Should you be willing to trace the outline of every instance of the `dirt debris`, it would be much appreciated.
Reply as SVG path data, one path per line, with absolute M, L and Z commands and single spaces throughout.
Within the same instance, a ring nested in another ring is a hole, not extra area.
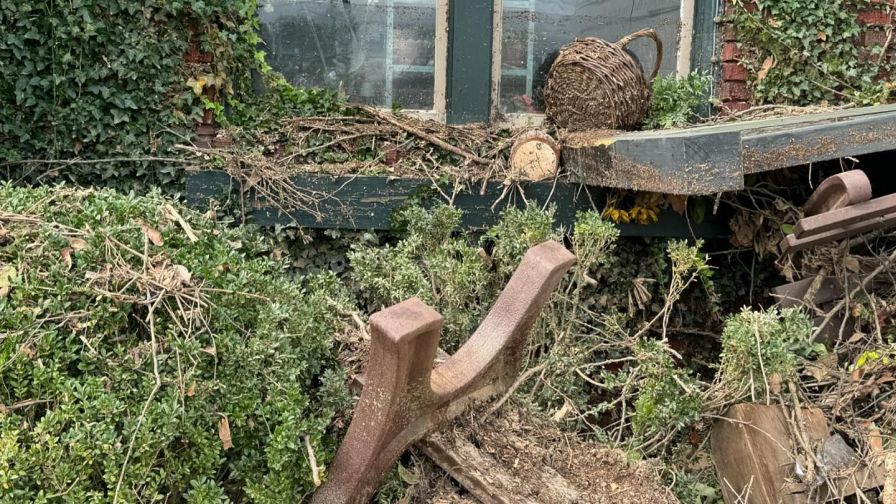
M 472 443 L 495 467 L 509 473 L 515 480 L 514 496 L 545 504 L 567 504 L 572 502 L 596 504 L 662 504 L 678 502 L 672 494 L 660 481 L 656 466 L 649 462 L 630 462 L 622 451 L 611 449 L 599 444 L 583 441 L 571 434 L 563 432 L 549 421 L 519 405 L 509 405 L 490 417 L 486 414 L 487 406 L 470 410 L 453 425 L 433 436 L 441 442 L 450 445 Z M 437 498 L 447 502 L 470 502 L 462 495 L 453 495 L 443 486 L 421 496 L 427 498 L 426 502 L 435 502 Z M 569 484 L 566 488 L 556 482 L 563 480 Z M 487 472 L 489 467 L 476 469 Z

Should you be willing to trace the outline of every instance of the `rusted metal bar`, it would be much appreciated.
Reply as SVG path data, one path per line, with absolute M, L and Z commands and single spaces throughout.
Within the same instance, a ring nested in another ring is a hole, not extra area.
M 413 298 L 376 313 L 371 318 L 371 349 L 365 385 L 346 436 L 329 470 L 328 481 L 313 495 L 312 504 L 360 504 L 368 502 L 385 474 L 400 455 L 412 444 L 456 416 L 473 402 L 487 399 L 508 389 L 517 375 L 522 361 L 525 339 L 541 309 L 566 272 L 575 263 L 575 256 L 559 243 L 550 241 L 530 249 L 485 319 L 463 347 L 433 370 L 443 318 L 419 299 Z
M 794 234 L 802 239 L 811 236 L 817 235 L 896 212 L 896 195 L 889 195 L 805 218 L 800 220 L 794 230 Z
M 884 229 L 896 226 L 896 213 L 891 213 L 885 215 L 843 226 L 834 229 L 826 232 L 809 236 L 805 238 L 798 238 L 793 235 L 787 235 L 781 245 L 784 252 L 791 253 L 810 248 L 826 243 L 858 235 L 877 230 Z
M 799 251 L 826 243 L 877 230 L 896 226 L 896 193 L 870 200 L 872 192 L 870 182 L 865 174 L 859 170 L 852 170 L 826 179 L 811 196 L 804 208 L 807 217 L 800 220 L 795 227 L 793 234 L 787 235 L 781 244 L 782 252 L 789 253 Z

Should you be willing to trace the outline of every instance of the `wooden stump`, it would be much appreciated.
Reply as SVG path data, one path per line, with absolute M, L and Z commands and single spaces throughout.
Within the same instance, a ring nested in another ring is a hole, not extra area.
M 538 181 L 553 177 L 559 168 L 560 156 L 560 148 L 556 141 L 546 134 L 537 130 L 533 130 L 522 134 L 512 147 L 509 160 L 512 178 L 529 181 Z

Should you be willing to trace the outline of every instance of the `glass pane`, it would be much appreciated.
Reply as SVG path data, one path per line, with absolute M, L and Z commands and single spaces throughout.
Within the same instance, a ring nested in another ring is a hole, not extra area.
M 542 91 L 547 73 L 560 48 L 578 37 L 593 36 L 613 42 L 643 28 L 655 28 L 664 44 L 665 50 L 662 67 L 663 73 L 675 71 L 680 21 L 680 0 L 503 0 L 500 111 L 504 113 L 543 112 L 544 108 Z M 656 55 L 651 41 L 638 40 L 628 46 L 649 73 Z
M 433 66 L 435 50 L 435 0 L 263 0 L 259 2 L 263 39 L 267 45 L 268 63 L 295 85 L 342 89 L 352 101 L 385 107 L 397 105 L 407 109 L 433 109 Z

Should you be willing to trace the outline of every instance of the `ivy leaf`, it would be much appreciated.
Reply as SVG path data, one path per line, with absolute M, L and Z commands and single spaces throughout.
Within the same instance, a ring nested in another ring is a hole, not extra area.
M 207 83 L 207 79 L 203 76 L 202 76 L 197 79 L 191 77 L 186 83 L 187 86 L 192 88 L 196 96 L 200 96 L 202 94 L 203 90 Z

